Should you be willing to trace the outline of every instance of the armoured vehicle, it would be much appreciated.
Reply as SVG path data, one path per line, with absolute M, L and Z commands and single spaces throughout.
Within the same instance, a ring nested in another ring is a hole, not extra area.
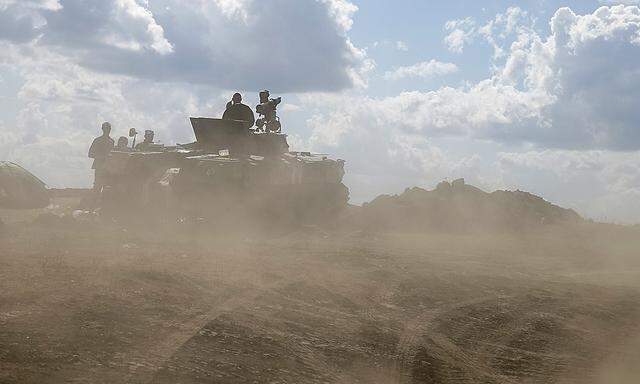
M 290 151 L 286 135 L 280 132 L 280 125 L 262 122 L 262 127 L 246 128 L 246 122 L 211 118 L 189 118 L 197 141 L 189 144 L 170 146 L 152 144 L 140 149 L 114 150 L 107 160 L 108 186 L 103 197 L 104 207 L 123 212 L 138 212 L 143 210 L 181 216 L 208 217 L 224 221 L 246 214 L 271 220 L 298 220 L 311 221 L 329 218 L 347 205 L 349 191 L 342 182 L 345 161 L 332 159 L 322 154 Z M 278 127 L 274 131 L 268 127 Z

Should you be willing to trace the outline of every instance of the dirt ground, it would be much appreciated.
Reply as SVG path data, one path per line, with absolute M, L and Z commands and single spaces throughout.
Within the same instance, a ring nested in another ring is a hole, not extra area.
M 34 220 L 38 213 L 0 212 L 5 223 L 0 239 L 0 383 L 586 383 L 640 383 L 640 237 L 636 230 L 590 225 L 576 229 L 552 229 L 523 234 L 376 234 L 356 230 L 339 232 L 310 226 L 265 234 L 250 230 L 232 233 L 221 223 L 184 223 L 162 228 L 100 224 L 87 220 Z M 57 209 L 64 210 L 65 201 L 59 201 Z

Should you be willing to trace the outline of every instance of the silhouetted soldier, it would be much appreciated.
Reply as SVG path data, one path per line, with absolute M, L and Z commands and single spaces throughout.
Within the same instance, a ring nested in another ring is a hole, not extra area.
M 115 149 L 115 150 L 120 151 L 129 151 L 130 149 L 128 146 L 128 138 L 124 136 L 120 136 L 118 139 Z
M 138 150 L 143 151 L 151 149 L 154 143 L 153 141 L 154 139 L 154 135 L 155 135 L 153 130 L 145 130 L 143 142 L 139 143 L 135 146 L 135 149 Z
M 245 128 L 251 128 L 255 122 L 255 118 L 252 109 L 248 106 L 242 103 L 242 97 L 240 93 L 235 93 L 232 98 L 231 102 L 227 103 L 227 107 L 224 113 L 222 118 L 228 120 L 240 120 L 246 122 Z
M 88 157 L 94 159 L 92 167 L 95 171 L 94 186 L 93 190 L 96 195 L 100 194 L 105 184 L 105 163 L 108 155 L 114 147 L 114 140 L 109 136 L 111 131 L 111 126 L 109 122 L 104 122 L 102 126 L 103 135 L 94 139 L 89 150 Z

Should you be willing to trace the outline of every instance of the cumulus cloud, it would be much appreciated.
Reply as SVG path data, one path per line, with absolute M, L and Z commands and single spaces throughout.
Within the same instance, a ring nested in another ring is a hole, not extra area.
M 444 87 L 430 92 L 415 92 L 375 101 L 381 105 L 396 104 L 396 108 L 414 116 L 411 130 L 429 135 L 463 135 L 504 142 L 531 143 L 546 147 L 595 149 L 640 150 L 640 132 L 637 128 L 640 118 L 640 75 L 640 8 L 633 6 L 601 7 L 592 14 L 577 15 L 568 8 L 560 8 L 550 20 L 550 35 L 542 37 L 528 27 L 518 27 L 518 20 L 523 20 L 523 12 L 513 9 L 497 17 L 492 26 L 492 35 L 498 37 L 516 31 L 517 35 L 511 44 L 502 64 L 497 64 L 493 75 L 489 78 L 461 88 Z M 430 68 L 424 65 L 397 70 L 397 76 L 419 73 L 418 68 Z M 495 28 L 498 24 L 503 26 L 501 32 Z
M 409 45 L 405 41 L 399 40 L 384 39 L 375 41 L 371 44 L 371 48 L 378 48 L 382 47 L 387 48 L 392 48 L 398 51 L 405 52 L 409 51 Z
M 498 13 L 495 18 L 483 26 L 477 29 L 477 33 L 485 39 L 493 48 L 494 52 L 493 59 L 495 60 L 503 58 L 507 54 L 508 50 L 509 38 L 514 35 L 518 36 L 525 35 L 534 35 L 534 18 L 530 16 L 527 12 L 518 7 L 510 7 L 503 13 Z
M 524 33 L 529 34 L 533 32 L 535 19 L 525 11 L 519 7 L 509 7 L 504 13 L 498 13 L 495 17 L 484 24 L 478 24 L 474 18 L 468 17 L 461 19 L 450 20 L 445 23 L 444 30 L 449 33 L 444 37 L 443 41 L 448 50 L 455 53 L 462 53 L 465 47 L 473 42 L 478 38 L 484 39 L 494 50 L 493 60 L 497 60 L 505 56 L 510 37 Z
M 408 66 L 399 67 L 391 71 L 385 72 L 385 79 L 396 80 L 406 78 L 427 78 L 435 76 L 450 74 L 458 71 L 458 67 L 455 64 L 451 63 L 440 62 L 433 59 L 432 60 L 418 63 Z
M 476 23 L 470 16 L 464 19 L 446 21 L 445 26 L 445 31 L 449 31 L 448 35 L 445 36 L 444 42 L 450 52 L 463 53 L 464 46 L 472 42 L 476 33 Z
M 496 185 L 490 174 L 477 172 L 482 159 L 477 153 L 452 153 L 434 137 L 416 133 L 416 128 L 424 124 L 426 111 L 419 102 L 420 93 L 410 92 L 391 98 L 378 99 L 359 95 L 345 95 L 316 94 L 301 97 L 301 104 L 304 109 L 312 112 L 312 117 L 307 120 L 307 127 L 313 131 L 307 140 L 298 140 L 298 145 L 305 149 L 328 153 L 347 160 L 347 182 L 351 189 L 353 202 L 365 202 L 381 193 L 399 192 L 410 185 L 432 186 L 443 179 L 465 177 L 471 182 L 490 188 Z M 446 108 L 446 101 L 442 100 L 442 107 Z
M 33 9 L 39 9 L 50 10 L 55 11 L 61 9 L 62 7 L 58 0 L 0 0 L 0 10 L 5 10 L 8 8 L 19 4 L 23 7 Z
M 409 47 L 407 43 L 403 41 L 396 41 L 396 49 L 400 51 L 404 51 L 405 52 L 409 50 Z
M 337 24 L 342 30 L 342 32 L 346 32 L 352 28 L 353 22 L 352 15 L 359 9 L 356 5 L 347 0 L 321 0 L 321 2 L 328 5 L 330 15 L 333 16 Z
M 168 54 L 173 52 L 173 45 L 165 38 L 163 27 L 158 24 L 150 11 L 136 2 L 136 0 L 116 0 L 114 6 L 114 13 L 113 20 L 115 25 L 108 29 L 112 30 L 105 37 L 104 41 L 120 48 L 131 49 L 135 51 L 140 51 L 145 46 L 162 55 Z
M 164 36 L 164 30 L 156 21 L 150 10 L 135 0 L 109 0 L 94 4 L 75 0 L 30 0 L 17 2 L 4 0 L 5 5 L 0 4 L 0 17 L 14 21 L 8 25 L 0 38 L 16 42 L 37 39 L 43 42 L 58 42 L 62 45 L 68 45 L 61 38 L 69 39 L 69 47 L 91 49 L 93 43 L 97 49 L 106 45 L 126 50 L 139 51 L 146 49 L 161 54 L 171 53 L 174 49 Z M 24 24 L 27 18 L 31 21 L 29 26 Z M 21 29 L 19 23 L 23 24 Z
M 600 220 L 628 223 L 637 223 L 640 212 L 640 152 L 584 151 L 551 150 L 542 151 L 504 152 L 498 154 L 498 166 L 501 172 L 506 177 L 505 184 L 531 190 L 547 189 L 547 194 L 553 194 L 556 201 L 574 207 L 587 216 Z
M 62 7 L 58 0 L 26 0 L 22 1 L 14 0 L 0 0 L 0 39 L 6 39 L 19 42 L 26 42 L 35 38 L 40 34 L 43 27 L 47 24 L 42 12 L 45 11 L 59 11 Z
M 295 2 L 285 0 L 243 1 L 217 0 L 213 1 L 197 0 L 187 3 L 177 0 L 159 0 L 152 2 L 133 0 L 47 0 L 18 2 L 4 0 L 0 12 L 0 39 L 52 48 L 92 70 L 162 81 L 171 81 L 203 84 L 230 89 L 247 89 L 270 88 L 279 91 L 333 91 L 367 84 L 367 73 L 374 66 L 365 51 L 355 46 L 347 36 L 356 6 L 345 0 L 322 0 Z
M 213 0 L 224 15 L 231 19 L 237 18 L 247 23 L 249 17 L 248 10 L 248 5 L 250 0 Z

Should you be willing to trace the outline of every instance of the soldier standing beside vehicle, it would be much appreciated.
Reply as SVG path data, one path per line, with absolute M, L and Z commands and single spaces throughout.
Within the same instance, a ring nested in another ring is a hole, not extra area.
M 105 184 L 105 165 L 107 157 L 114 147 L 114 140 L 110 137 L 111 125 L 108 121 L 102 124 L 103 134 L 95 139 L 92 143 L 88 153 L 88 157 L 94 159 L 92 167 L 95 171 L 94 184 L 93 190 L 96 197 L 100 195 Z
M 248 106 L 242 103 L 242 97 L 240 93 L 235 93 L 232 98 L 231 102 L 227 103 L 227 106 L 222 118 L 226 120 L 238 120 L 246 122 L 245 128 L 249 129 L 253 126 L 255 122 L 255 118 L 252 109 Z

